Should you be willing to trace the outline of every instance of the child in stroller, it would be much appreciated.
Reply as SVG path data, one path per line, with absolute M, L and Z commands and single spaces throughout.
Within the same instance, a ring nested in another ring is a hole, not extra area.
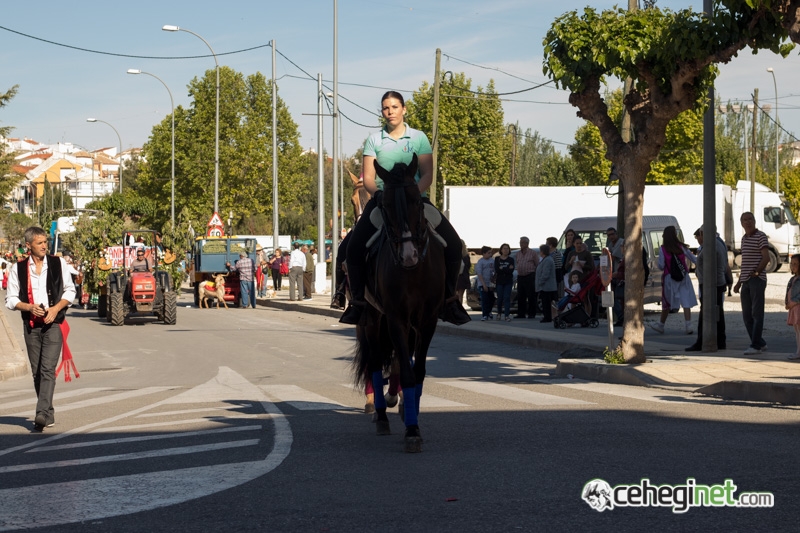
M 570 274 L 570 288 L 566 290 L 567 294 L 558 302 L 558 313 L 553 322 L 555 328 L 563 329 L 570 325 L 579 324 L 583 327 L 590 327 L 595 328 L 599 326 L 599 320 L 592 315 L 592 307 L 596 299 L 596 295 L 602 291 L 603 287 L 599 273 L 596 269 L 590 273 L 583 282 L 579 284 L 577 290 L 573 283 L 575 272 Z

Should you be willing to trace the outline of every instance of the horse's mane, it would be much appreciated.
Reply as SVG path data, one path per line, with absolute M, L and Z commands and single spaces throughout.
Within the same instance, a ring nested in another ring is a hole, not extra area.
M 407 176 L 408 165 L 401 163 L 396 163 L 389 173 L 382 177 L 384 184 L 384 190 L 388 191 L 391 190 L 415 185 L 414 179 Z M 408 219 L 407 198 L 407 194 L 393 194 L 395 212 L 399 223 L 407 223 Z

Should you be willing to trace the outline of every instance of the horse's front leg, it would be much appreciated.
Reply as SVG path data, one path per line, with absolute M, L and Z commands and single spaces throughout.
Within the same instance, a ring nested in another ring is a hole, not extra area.
M 413 369 L 415 384 L 415 402 L 417 415 L 418 415 L 420 406 L 424 380 L 426 375 L 426 363 L 427 353 L 437 325 L 438 318 L 434 315 L 428 320 L 423 323 L 415 336 L 414 357 Z
M 404 441 L 404 451 L 411 453 L 421 452 L 422 439 L 420 433 L 418 422 L 417 385 L 414 368 L 412 366 L 411 358 L 412 354 L 409 348 L 409 335 L 410 329 L 406 321 L 390 321 L 390 334 L 395 351 L 395 355 L 398 359 L 400 367 L 400 377 L 403 394 L 404 404 L 403 419 L 406 426 Z M 398 325 L 399 322 L 405 322 L 403 326 Z
M 363 335 L 365 341 L 368 348 L 367 379 L 370 379 L 373 386 L 375 412 L 376 434 L 379 436 L 390 435 L 391 433 L 389 421 L 386 412 L 387 407 L 383 392 L 383 353 L 386 348 L 380 341 L 380 324 L 379 317 L 375 326 L 375 321 L 371 322 L 373 325 L 363 326 L 358 326 L 357 332 Z

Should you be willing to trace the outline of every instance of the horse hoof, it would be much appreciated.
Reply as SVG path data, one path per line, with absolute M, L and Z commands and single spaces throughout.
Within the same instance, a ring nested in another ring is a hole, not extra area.
M 376 436 L 386 436 L 391 434 L 390 426 L 388 420 L 376 420 Z
M 404 451 L 407 453 L 420 453 L 422 450 L 422 445 L 423 441 L 418 426 L 411 426 L 406 429 L 404 441 Z
M 375 412 L 375 407 L 374 403 L 370 402 L 369 402 L 365 404 L 364 409 L 364 413 L 367 414 L 371 414 Z
M 398 404 L 399 396 L 400 395 L 392 395 L 387 392 L 384 396 L 386 403 L 388 408 L 392 408 L 396 406 Z

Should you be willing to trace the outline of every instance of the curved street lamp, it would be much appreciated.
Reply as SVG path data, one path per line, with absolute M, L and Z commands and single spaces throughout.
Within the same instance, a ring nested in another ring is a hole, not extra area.
M 189 33 L 197 37 L 207 45 L 214 59 L 216 67 L 216 108 L 215 131 L 215 182 L 214 205 L 214 213 L 218 212 L 219 173 L 219 98 L 220 92 L 219 69 L 219 65 L 216 54 L 210 44 L 202 37 L 196 33 L 178 26 L 172 25 L 164 25 L 161 30 L 172 32 L 181 31 Z
M 122 175 L 123 171 L 122 158 L 122 143 L 121 138 L 118 132 L 114 126 L 107 122 L 99 119 L 93 118 L 86 118 L 87 122 L 100 122 L 105 124 L 111 127 L 115 132 L 118 138 L 119 142 L 119 185 L 118 190 L 121 195 L 122 192 Z
M 780 124 L 778 114 L 778 96 L 776 79 L 773 67 L 768 67 L 766 70 L 772 75 L 774 84 L 775 92 L 775 107 L 776 115 L 775 119 L 776 123 L 776 187 L 775 192 L 779 194 L 779 146 L 780 128 Z
M 173 96 L 169 88 L 163 80 L 154 74 L 137 69 L 128 69 L 126 73 L 135 75 L 142 74 L 150 76 L 156 79 L 164 85 L 168 92 L 170 97 L 172 109 L 171 122 L 172 131 L 171 132 L 171 222 L 173 229 L 175 225 L 175 137 L 174 114 L 174 103 Z

